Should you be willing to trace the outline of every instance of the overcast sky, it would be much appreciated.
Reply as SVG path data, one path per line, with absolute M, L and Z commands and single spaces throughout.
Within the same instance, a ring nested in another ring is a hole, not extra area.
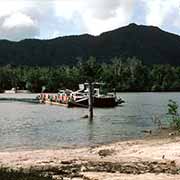
M 76 34 L 88 33 L 93 35 L 97 35 L 103 32 L 127 25 L 130 23 L 135 23 L 140 24 L 157 26 L 167 31 L 180 34 L 180 0 L 0 0 L 0 39 L 19 40 L 27 38 L 36 38 L 45 39 L 54 38 L 60 36 Z

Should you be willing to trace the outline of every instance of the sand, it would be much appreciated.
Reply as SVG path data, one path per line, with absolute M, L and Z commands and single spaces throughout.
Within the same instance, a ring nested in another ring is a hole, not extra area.
M 56 150 L 32 150 L 0 152 L 0 161 L 1 165 L 14 168 L 28 168 L 32 167 L 37 168 L 50 168 L 55 167 L 57 168 L 62 166 L 62 164 L 74 164 L 79 167 L 81 166 L 81 171 L 80 173 L 82 176 L 76 179 L 108 180 L 130 180 L 135 179 L 142 180 L 146 179 L 147 180 L 163 180 L 180 179 L 180 175 L 176 171 L 180 166 L 180 137 L 174 136 L 167 136 L 169 137 L 153 138 L 147 138 L 140 140 L 135 140 L 123 141 L 110 144 L 106 145 L 101 145 L 94 147 L 72 148 L 64 148 Z M 97 168 L 91 168 L 91 173 L 86 166 L 89 162 L 89 166 L 93 166 L 96 164 L 100 166 L 108 163 L 113 164 L 113 168 L 116 169 L 114 172 L 102 172 Z M 126 167 L 130 166 L 131 171 L 127 174 L 125 170 L 118 171 L 114 166 L 121 166 Z M 166 170 L 160 170 L 157 168 L 163 168 Z M 151 172 L 152 166 L 154 166 Z M 141 171 L 137 170 L 141 168 Z M 134 168 L 136 168 L 134 172 Z

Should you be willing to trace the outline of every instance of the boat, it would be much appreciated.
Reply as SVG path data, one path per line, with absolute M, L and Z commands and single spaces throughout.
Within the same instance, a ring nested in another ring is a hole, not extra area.
M 17 94 L 15 93 L 27 94 L 31 92 L 28 90 L 22 90 L 14 88 L 10 89 L 12 90 L 5 90 L 4 93 L 7 94 Z
M 106 97 L 108 96 L 102 97 L 95 97 L 97 96 L 93 97 L 93 107 L 99 107 L 103 108 L 108 107 L 114 107 L 118 105 L 119 104 L 114 97 Z M 68 107 L 84 107 L 88 108 L 88 98 L 84 98 L 82 99 L 81 99 L 77 101 L 69 101 L 68 103 Z
M 93 94 L 93 107 L 99 107 L 103 108 L 110 107 L 114 107 L 119 105 L 125 102 L 123 101 L 125 100 L 120 99 L 122 98 L 117 98 L 115 94 L 111 93 L 106 94 L 100 94 L 100 88 L 96 86 L 98 85 L 99 87 L 100 83 L 94 83 L 93 85 L 95 86 Z M 79 85 L 80 89 L 78 91 L 74 92 L 71 93 L 70 98 L 68 102 L 68 107 L 85 107 L 87 108 L 89 103 L 88 88 L 88 84 L 84 84 Z
M 17 92 L 15 88 L 10 89 L 12 90 L 5 90 L 4 93 L 9 94 L 15 94 Z
M 39 96 L 40 103 L 48 104 L 52 105 L 56 105 L 68 107 L 79 107 L 88 108 L 89 101 L 88 84 L 86 83 L 84 84 L 80 84 L 79 86 L 79 90 L 75 91 L 69 90 L 68 89 L 64 90 L 60 90 L 57 95 L 53 94 L 48 94 L 44 93 Z M 124 101 L 120 98 L 118 98 L 112 93 L 102 94 L 100 93 L 100 89 L 99 87 L 100 83 L 94 83 L 93 102 L 93 107 L 101 107 L 99 108 L 113 107 L 117 106 L 125 102 Z

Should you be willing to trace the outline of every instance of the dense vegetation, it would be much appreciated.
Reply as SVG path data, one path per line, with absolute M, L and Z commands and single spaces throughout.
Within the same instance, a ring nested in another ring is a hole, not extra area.
M 91 56 L 97 57 L 98 62 L 110 63 L 110 60 L 115 57 L 120 57 L 126 59 L 129 57 L 136 57 L 139 59 L 141 59 L 144 64 L 163 64 L 180 65 L 180 37 L 176 35 L 162 31 L 162 30 L 156 27 L 148 26 L 139 26 L 135 24 L 131 24 L 128 26 L 124 27 L 108 32 L 102 34 L 98 36 L 92 36 L 87 34 L 78 36 L 72 36 L 60 37 L 55 39 L 49 40 L 37 40 L 35 39 L 23 40 L 19 42 L 13 42 L 5 40 L 0 40 L 0 65 L 5 65 L 9 64 L 14 65 L 47 66 L 64 65 L 73 65 L 77 63 L 79 58 L 86 59 Z
M 27 89 L 33 92 L 41 92 L 42 88 L 45 87 L 46 92 L 57 92 L 59 89 L 68 88 L 73 90 L 78 89 L 78 84 L 85 82 L 88 80 L 94 81 L 105 82 L 106 86 L 112 92 L 114 87 L 118 91 L 180 91 L 180 66 L 162 65 L 154 65 L 150 66 L 145 65 L 139 60 L 135 58 L 129 58 L 125 60 L 118 58 L 113 58 L 111 64 L 97 63 L 96 58 L 91 57 L 86 61 L 80 61 L 74 66 L 43 67 L 35 66 L 37 67 L 21 66 L 16 66 L 18 67 L 8 65 L 0 67 L 0 91 L 2 92 L 6 89 L 10 89 L 14 87 L 21 89 Z

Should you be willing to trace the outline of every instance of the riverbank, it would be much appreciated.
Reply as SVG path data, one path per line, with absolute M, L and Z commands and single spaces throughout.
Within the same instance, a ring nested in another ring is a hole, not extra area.
M 180 167 L 180 137 L 168 131 L 160 133 L 160 136 L 149 136 L 141 140 L 134 140 L 119 142 L 107 145 L 102 145 L 94 147 L 88 147 L 72 149 L 46 150 L 21 151 L 11 152 L 0 152 L 0 161 L 1 165 L 17 169 L 22 168 L 27 169 L 31 168 L 44 173 L 49 173 L 53 175 L 54 179 L 62 179 L 62 177 L 75 179 L 100 180 L 129 180 L 137 178 L 141 180 L 147 179 L 149 180 L 154 179 L 161 180 L 180 179 L 179 171 Z

